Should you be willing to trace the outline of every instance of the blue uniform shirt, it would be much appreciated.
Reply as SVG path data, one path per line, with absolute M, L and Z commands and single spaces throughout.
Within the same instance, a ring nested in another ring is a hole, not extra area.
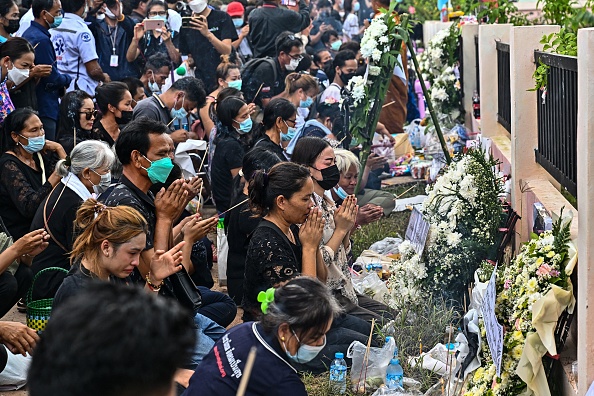
M 50 38 L 50 34 L 48 29 L 36 22 L 32 21 L 30 27 L 24 32 L 22 37 L 28 40 L 35 49 L 35 64 L 52 65 L 52 70 L 49 76 L 41 79 L 36 87 L 36 92 L 39 115 L 43 117 L 47 117 L 57 121 L 59 112 L 59 92 L 62 88 L 66 88 L 70 85 L 72 78 L 65 74 L 59 72 L 55 63 L 56 58 L 56 54 Z
M 130 17 L 126 16 L 122 22 L 118 22 L 115 27 L 110 27 L 105 20 L 100 20 L 90 17 L 86 19 L 92 23 L 89 27 L 94 36 L 97 50 L 99 64 L 104 72 L 108 74 L 112 81 L 119 81 L 127 77 L 139 77 L 139 71 L 136 65 L 127 61 L 126 56 L 127 50 L 131 43 L 135 23 Z M 112 66 L 112 56 L 117 56 L 117 66 Z

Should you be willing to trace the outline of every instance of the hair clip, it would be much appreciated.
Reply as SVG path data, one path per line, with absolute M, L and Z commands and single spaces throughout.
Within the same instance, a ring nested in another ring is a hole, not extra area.
M 94 207 L 94 211 L 96 214 L 100 214 L 101 213 L 107 209 L 107 206 L 101 203 L 97 202 Z
M 65 158 L 65 160 L 64 164 L 69 167 L 71 166 L 71 158 L 68 154 Z
M 274 288 L 270 288 L 265 291 L 260 291 L 257 297 L 257 301 L 261 303 L 261 310 L 263 314 L 267 314 L 269 304 L 273 302 L 274 302 L 274 296 L 275 290 Z
M 264 187 L 267 187 L 269 180 L 268 173 L 265 171 L 263 171 Z
M 238 174 L 240 177 L 244 177 L 244 175 L 242 169 L 240 169 L 238 173 Z

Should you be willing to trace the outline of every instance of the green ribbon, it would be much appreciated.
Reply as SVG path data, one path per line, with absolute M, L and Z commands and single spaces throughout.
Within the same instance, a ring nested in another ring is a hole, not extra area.
M 275 289 L 273 288 L 269 288 L 269 289 L 264 292 L 265 291 L 260 291 L 257 297 L 257 301 L 261 303 L 261 310 L 263 314 L 267 314 L 268 309 L 268 305 L 273 302 L 274 302 L 274 297 Z

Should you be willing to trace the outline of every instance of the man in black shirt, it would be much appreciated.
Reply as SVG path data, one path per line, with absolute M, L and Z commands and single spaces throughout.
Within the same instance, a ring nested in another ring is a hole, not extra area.
M 128 12 L 127 8 L 129 8 L 131 12 L 129 14 L 130 18 L 136 23 L 140 23 L 146 18 L 148 1 L 138 0 L 132 0 L 128 2 L 124 1 L 124 9 L 125 13 L 129 13 Z
M 238 39 L 237 33 L 232 20 L 230 16 L 225 12 L 208 8 L 206 0 L 192 0 L 189 5 L 193 12 L 192 18 L 189 28 L 182 28 L 180 35 L 180 45 L 179 49 L 182 54 L 190 54 L 196 64 L 195 75 L 203 81 L 208 91 L 215 89 L 217 85 L 216 77 L 216 68 L 221 62 L 220 55 L 227 55 L 231 54 L 232 48 L 232 42 Z
M 303 45 L 301 40 L 289 32 L 284 32 L 276 40 L 276 58 L 260 61 L 253 71 L 244 70 L 242 75 L 243 83 L 243 90 L 246 100 L 253 102 L 262 108 L 264 108 L 272 98 L 282 93 L 285 89 L 285 79 L 288 74 L 295 71 L 302 59 Z M 254 98 L 257 93 L 259 95 Z
M 308 8 L 309 0 L 299 0 L 299 13 L 293 11 L 288 9 L 279 7 L 280 0 L 265 1 L 262 7 L 255 10 L 249 14 L 249 21 L 250 31 L 249 35 L 252 45 L 254 58 L 260 58 L 268 56 L 275 57 L 275 39 L 282 33 L 286 31 L 294 33 L 300 32 L 309 26 L 311 22 Z

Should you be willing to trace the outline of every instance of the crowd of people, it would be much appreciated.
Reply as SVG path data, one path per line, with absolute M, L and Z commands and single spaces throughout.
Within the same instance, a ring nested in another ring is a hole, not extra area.
M 0 241 L 9 240 L 0 253 L 0 319 L 15 306 L 25 313 L 27 292 L 31 299 L 53 299 L 52 318 L 42 336 L 18 322 L 0 322 L 0 386 L 12 361 L 11 354 L 33 355 L 28 381 L 31 395 L 119 395 L 138 394 L 235 395 L 252 345 L 258 355 L 247 393 L 306 395 L 298 371 L 323 372 L 337 352 L 345 352 L 352 340 L 366 343 L 373 321 L 382 325 L 398 315 L 383 304 L 357 292 L 351 280 L 351 237 L 359 228 L 391 213 L 395 197 L 380 190 L 378 177 L 387 167 L 387 158 L 372 154 L 362 170 L 342 103 L 350 78 L 365 73 L 366 64 L 359 51 L 360 37 L 380 8 L 389 6 L 389 0 L 266 0 L 261 2 L 206 0 L 31 0 L 0 0 L 0 148 Z M 376 135 L 389 146 L 402 129 L 409 101 L 406 71 L 396 67 L 391 84 L 391 104 L 383 109 Z M 218 253 L 208 237 L 222 221 L 228 243 L 227 270 L 228 294 L 211 290 L 214 284 L 210 271 Z M 203 205 L 212 203 L 218 214 L 203 219 Z M 240 306 L 245 323 L 226 330 L 235 319 Z M 360 171 L 365 189 L 354 194 Z

